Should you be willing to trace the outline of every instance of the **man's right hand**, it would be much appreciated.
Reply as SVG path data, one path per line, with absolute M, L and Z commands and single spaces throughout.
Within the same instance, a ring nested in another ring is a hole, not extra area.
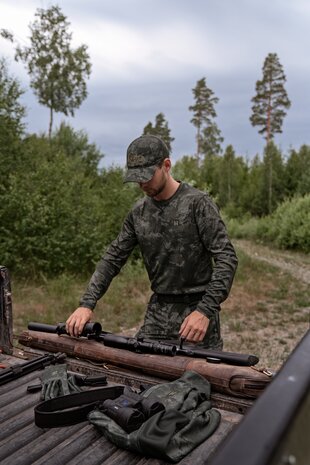
M 84 307 L 78 307 L 70 316 L 66 322 L 66 329 L 67 333 L 71 335 L 71 336 L 78 337 L 80 336 L 86 323 L 90 321 L 93 315 L 93 311 L 91 309 Z

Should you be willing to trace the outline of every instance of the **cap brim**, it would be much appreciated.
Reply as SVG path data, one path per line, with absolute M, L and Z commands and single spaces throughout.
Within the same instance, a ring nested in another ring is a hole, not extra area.
M 157 165 L 152 165 L 154 166 L 146 167 L 133 168 L 127 169 L 127 171 L 124 177 L 124 183 L 129 182 L 147 182 L 152 178 L 157 167 Z

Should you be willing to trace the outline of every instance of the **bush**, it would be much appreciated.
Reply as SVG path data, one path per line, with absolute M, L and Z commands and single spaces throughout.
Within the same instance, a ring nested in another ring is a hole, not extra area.
M 303 197 L 294 198 L 291 200 L 285 202 L 279 206 L 271 218 L 270 235 L 278 246 L 282 248 L 297 249 L 301 250 L 305 252 L 310 252 L 310 194 Z
M 121 169 L 112 168 L 101 174 L 95 170 L 76 152 L 75 156 L 68 154 L 66 150 L 59 145 L 50 144 L 45 138 L 30 137 L 23 145 L 23 162 L 20 168 L 11 173 L 8 181 L 9 187 L 2 195 L 0 209 L 0 251 L 1 261 L 13 272 L 22 276 L 54 276 L 68 272 L 83 275 L 91 271 L 109 243 L 117 234 L 127 211 L 140 193 L 131 186 L 123 186 L 123 173 Z
M 257 234 L 258 226 L 260 219 L 254 217 L 244 216 L 246 217 L 236 219 L 236 218 L 224 219 L 226 225 L 230 236 L 238 239 L 257 239 Z
M 226 224 L 231 237 L 258 240 L 264 242 L 271 242 L 280 248 L 293 249 L 299 250 L 308 253 L 310 249 L 310 195 L 295 198 L 286 201 L 280 205 L 272 215 L 261 218 L 247 217 L 238 220 L 234 219 L 226 220 Z

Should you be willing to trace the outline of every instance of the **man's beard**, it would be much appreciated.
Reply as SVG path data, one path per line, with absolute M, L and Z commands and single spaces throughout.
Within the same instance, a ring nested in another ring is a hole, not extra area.
M 147 196 L 153 198 L 157 196 L 164 190 L 166 186 L 167 180 L 163 177 L 161 183 L 157 189 L 153 189 L 155 188 L 145 186 L 144 189 L 142 186 L 141 188 Z

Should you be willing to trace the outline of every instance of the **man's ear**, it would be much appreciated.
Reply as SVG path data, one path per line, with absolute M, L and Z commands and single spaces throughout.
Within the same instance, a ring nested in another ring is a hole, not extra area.
M 164 166 L 166 172 L 169 172 L 171 168 L 171 162 L 170 158 L 165 158 L 163 162 L 163 166 Z

